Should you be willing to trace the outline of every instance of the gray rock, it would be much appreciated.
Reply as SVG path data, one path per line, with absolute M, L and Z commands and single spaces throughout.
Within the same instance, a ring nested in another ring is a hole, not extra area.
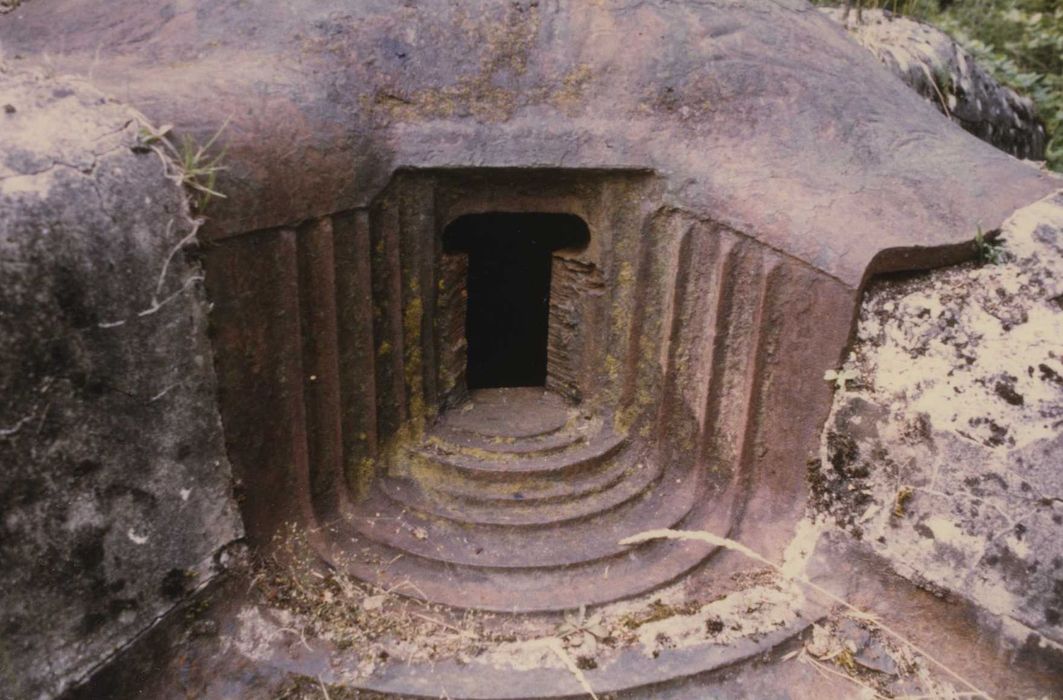
M 968 132 L 1019 158 L 1043 161 L 1047 141 L 1045 129 L 1031 100 L 1000 84 L 979 65 L 971 55 L 944 32 L 924 23 L 879 10 L 864 10 L 862 23 L 848 23 L 849 32 L 862 45 L 870 51 L 893 73 Z M 842 9 L 824 8 L 826 14 L 837 21 L 843 22 Z
M 1063 307 L 1063 196 L 1057 195 L 1016 212 L 1004 226 L 1001 264 L 967 265 L 904 279 L 874 283 L 862 308 L 857 340 L 844 368 L 857 376 L 849 390 L 838 393 L 825 431 L 821 467 L 813 473 L 820 506 L 846 528 L 866 541 L 900 573 L 938 596 L 956 596 L 972 601 L 998 622 L 992 625 L 1017 644 L 1035 644 L 1057 653 L 1063 650 L 1063 365 Z
M 82 82 L 0 67 L 0 474 L 0 698 L 52 697 L 112 656 L 187 595 L 213 578 L 222 565 L 227 545 L 241 536 L 214 395 L 214 382 L 200 270 L 187 256 L 192 227 L 183 193 L 154 151 L 136 152 L 137 115 Z

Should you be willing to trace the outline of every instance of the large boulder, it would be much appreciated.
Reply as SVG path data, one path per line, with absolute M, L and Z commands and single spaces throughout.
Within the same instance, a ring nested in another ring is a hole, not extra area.
M 986 612 L 989 623 L 1015 642 L 1063 653 L 1063 349 L 1063 193 L 1018 211 L 1003 227 L 1003 246 L 982 243 L 983 265 L 974 263 L 901 280 L 884 280 L 873 285 L 862 308 L 857 340 L 837 381 L 848 386 L 838 393 L 824 434 L 823 463 L 813 474 L 819 506 L 887 561 L 899 573 L 928 590 L 970 601 Z
M 169 164 L 150 149 L 138 147 L 139 116 L 82 82 L 0 65 L 0 483 L 0 698 L 53 697 L 112 657 L 191 592 L 211 581 L 223 564 L 227 547 L 243 533 L 231 494 L 229 466 L 223 446 L 199 267 L 186 254 L 195 241 L 184 194 Z

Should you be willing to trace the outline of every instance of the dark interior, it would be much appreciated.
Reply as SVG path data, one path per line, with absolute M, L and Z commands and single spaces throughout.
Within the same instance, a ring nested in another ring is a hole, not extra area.
M 466 337 L 468 345 L 466 382 L 470 389 L 545 385 L 547 368 L 547 339 L 552 252 L 564 248 L 581 248 L 589 241 L 587 225 L 576 215 L 549 213 L 486 213 L 459 217 L 446 227 L 443 238 L 444 252 L 466 253 L 469 258 L 467 289 Z

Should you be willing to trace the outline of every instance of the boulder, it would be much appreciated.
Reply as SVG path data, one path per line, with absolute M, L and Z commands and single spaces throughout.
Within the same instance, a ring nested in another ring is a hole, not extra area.
M 195 227 L 172 165 L 137 140 L 142 118 L 83 82 L 0 65 L 0 514 L 0 698 L 52 697 L 91 672 L 150 627 L 174 605 L 218 575 L 230 544 L 241 536 L 217 407 L 201 271 L 188 253 L 195 244 Z
M 813 472 L 814 493 L 820 508 L 878 553 L 898 572 L 929 591 L 973 602 L 983 610 L 991 624 L 1014 642 L 1061 653 L 1063 645 L 1063 395 L 1063 195 L 1057 194 L 1016 212 L 1004 225 L 1001 244 L 982 242 L 982 264 L 972 263 L 908 278 L 878 281 L 871 286 L 861 311 L 858 334 L 838 381 L 848 385 L 838 392 L 824 434 L 822 462 Z

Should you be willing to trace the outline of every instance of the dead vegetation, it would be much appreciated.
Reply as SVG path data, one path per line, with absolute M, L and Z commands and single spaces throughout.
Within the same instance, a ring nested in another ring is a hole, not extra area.
M 623 543 L 634 543 L 657 539 L 694 540 L 738 552 L 775 570 L 784 578 L 813 592 L 819 597 L 829 601 L 848 618 L 873 628 L 876 632 L 889 638 L 892 646 L 903 651 L 909 659 L 921 659 L 922 668 L 936 668 L 969 690 L 958 693 L 947 684 L 941 684 L 950 694 L 945 695 L 933 694 L 928 697 L 991 697 L 960 674 L 906 637 L 873 616 L 811 581 L 804 574 L 790 570 L 784 565 L 775 564 L 756 552 L 736 541 L 705 531 L 653 530 L 625 539 Z M 839 658 L 842 666 L 851 671 L 856 670 L 854 665 L 847 663 L 851 651 L 839 651 L 833 658 Z
M 311 639 L 326 640 L 338 650 L 355 652 L 361 656 L 366 671 L 393 657 L 411 663 L 479 654 L 486 643 L 515 641 L 520 635 L 489 613 L 468 612 L 457 617 L 450 611 L 401 594 L 417 591 L 405 591 L 402 585 L 389 590 L 359 580 L 341 571 L 344 562 L 337 562 L 339 569 L 327 566 L 318 559 L 302 532 L 291 527 L 280 539 L 274 553 L 260 563 L 252 579 L 252 587 L 265 605 L 293 613 L 298 625 L 291 630 L 300 640 Z
M 666 650 L 702 644 L 727 645 L 744 638 L 758 638 L 795 620 L 804 599 L 798 589 L 803 586 L 830 600 L 835 610 L 805 633 L 805 645 L 782 660 L 808 664 L 824 676 L 842 676 L 861 688 L 866 697 L 987 697 L 984 693 L 880 621 L 738 543 L 707 533 L 656 531 L 639 536 L 695 538 L 741 552 L 768 566 L 757 574 L 744 573 L 740 589 L 707 601 L 689 597 L 689 591 L 664 589 L 642 599 L 609 605 L 590 612 L 583 608 L 557 619 L 454 610 L 420 601 L 402 583 L 387 591 L 344 574 L 342 561 L 334 569 L 316 558 L 304 534 L 292 527 L 280 539 L 273 555 L 257 564 L 250 584 L 260 603 L 279 614 L 292 647 L 329 647 L 330 653 L 354 660 L 358 677 L 367 677 L 385 663 L 434 663 L 450 659 L 465 663 L 477 660 L 518 665 L 543 664 L 571 674 L 590 697 L 597 697 L 585 673 L 609 664 L 622 649 L 637 649 L 654 658 Z M 279 698 L 376 698 L 384 696 L 356 690 L 350 682 L 299 676 L 292 676 Z M 943 678 L 950 675 L 967 689 L 959 691 Z

